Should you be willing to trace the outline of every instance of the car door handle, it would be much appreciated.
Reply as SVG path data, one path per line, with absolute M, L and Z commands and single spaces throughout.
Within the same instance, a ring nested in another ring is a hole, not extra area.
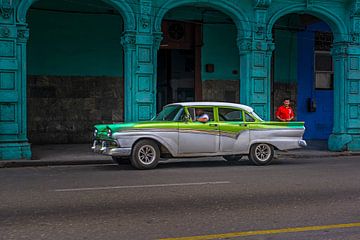
M 209 126 L 214 127 L 218 127 L 218 124 L 209 124 Z
M 239 124 L 239 126 L 245 127 L 249 126 L 246 124 Z

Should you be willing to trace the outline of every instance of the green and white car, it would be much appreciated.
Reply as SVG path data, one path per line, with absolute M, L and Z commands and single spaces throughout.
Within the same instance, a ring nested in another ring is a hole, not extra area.
M 94 139 L 92 150 L 98 153 L 112 156 L 114 161 L 118 163 L 129 160 L 132 166 L 138 169 L 151 169 L 157 166 L 160 158 L 173 158 L 219 156 L 229 161 L 239 160 L 244 155 L 248 155 L 250 160 L 257 165 L 267 165 L 273 160 L 274 150 L 285 150 L 294 149 L 306 146 L 306 142 L 302 138 L 305 130 L 303 122 L 274 122 L 264 121 L 255 113 L 251 107 L 239 104 L 216 102 L 188 102 L 168 104 L 152 121 L 131 123 L 104 124 L 95 126 Z M 197 114 L 206 115 L 209 121 L 199 122 Z

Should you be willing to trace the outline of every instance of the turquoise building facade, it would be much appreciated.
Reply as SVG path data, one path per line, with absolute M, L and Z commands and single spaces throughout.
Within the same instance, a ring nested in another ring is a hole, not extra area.
M 287 60 L 281 61 L 281 56 L 297 49 L 284 44 L 293 36 L 286 33 L 277 33 L 276 25 L 282 26 L 281 21 L 284 17 L 296 14 L 301 17 L 301 27 L 317 18 L 328 25 L 332 33 L 331 53 L 333 68 L 333 89 L 332 130 L 328 140 L 329 149 L 333 151 L 360 151 L 360 0 L 331 1 L 315 0 L 154 0 L 85 0 L 69 1 L 35 0 L 0 0 L 0 159 L 31 159 L 31 142 L 28 129 L 40 129 L 41 121 L 47 117 L 32 116 L 33 112 L 47 108 L 43 114 L 50 116 L 49 130 L 51 123 L 58 122 L 53 128 L 60 130 L 65 127 L 60 124 L 84 109 L 98 121 L 138 121 L 147 120 L 155 115 L 159 104 L 169 102 L 164 95 L 175 95 L 164 80 L 164 85 L 159 85 L 161 76 L 168 76 L 172 79 L 183 79 L 177 90 L 177 99 L 209 100 L 226 100 L 231 95 L 235 101 L 251 106 L 265 119 L 269 120 L 273 117 L 274 105 L 274 89 L 277 76 L 290 80 L 298 77 L 295 71 L 285 77 L 280 74 L 296 66 L 296 72 L 302 71 L 296 62 L 297 54 L 293 54 L 294 63 L 290 66 Z M 119 99 L 121 112 L 117 112 L 117 107 L 106 117 L 97 119 L 109 105 L 116 105 L 111 99 Z M 92 83 L 93 89 L 104 89 L 101 94 L 94 90 L 76 101 L 73 96 L 90 88 L 85 79 Z M 188 73 L 193 73 L 194 93 L 190 93 L 186 84 Z M 219 79 L 225 81 L 230 88 L 221 93 L 223 97 L 219 99 Z M 64 131 L 75 130 L 82 117 L 78 115 Z M 40 97 L 54 100 L 53 105 L 38 100 L 46 87 L 48 95 Z M 67 111 L 61 108 L 54 113 L 51 108 L 60 102 L 62 107 L 68 105 Z M 170 58 L 173 64 L 166 68 L 158 68 L 162 64 L 168 64 Z M 168 27 L 174 22 L 181 22 L 182 26 Z M 69 109 L 82 105 L 74 114 Z M 181 63 L 185 66 L 183 71 L 176 69 Z M 60 91 L 60 87 L 68 84 L 72 86 Z M 186 33 L 191 33 L 192 37 L 186 40 Z M 112 90 L 118 87 L 123 90 L 117 92 Z M 170 87 L 175 88 L 176 83 L 172 82 Z M 288 27 L 287 32 L 296 31 Z M 277 41 L 276 36 L 282 36 Z M 56 80 L 58 85 L 52 85 Z

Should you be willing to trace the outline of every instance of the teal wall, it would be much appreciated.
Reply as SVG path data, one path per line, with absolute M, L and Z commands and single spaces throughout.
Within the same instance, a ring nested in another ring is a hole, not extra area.
M 239 50 L 236 43 L 237 35 L 237 31 L 235 25 L 225 24 L 204 24 L 203 29 L 203 40 L 204 44 L 202 50 L 202 80 L 234 80 L 239 79 L 239 73 L 240 63 Z M 209 73 L 205 72 L 205 64 L 214 64 L 215 70 L 213 73 Z M 237 70 L 237 74 L 232 74 L 233 70 Z
M 174 20 L 190 22 L 203 22 L 203 37 L 202 58 L 202 80 L 235 80 L 239 79 L 239 69 L 240 63 L 239 50 L 236 43 L 237 35 L 237 29 L 231 18 L 227 15 L 221 12 L 211 8 L 203 8 L 187 6 L 185 7 L 179 7 L 171 10 L 166 14 L 165 19 L 170 20 Z M 205 72 L 205 64 L 214 64 L 216 70 L 212 73 Z M 237 70 L 238 74 L 232 74 L 233 70 Z
M 297 83 L 297 58 L 298 60 L 297 51 L 297 32 L 292 32 L 284 30 L 275 30 L 274 39 L 275 44 L 274 59 L 274 81 L 281 83 Z
M 28 44 L 28 74 L 33 75 L 83 76 L 123 76 L 123 50 L 120 42 L 123 26 L 122 16 L 118 15 L 66 13 L 49 12 L 41 10 L 30 10 L 28 16 L 28 20 L 30 32 L 30 38 Z

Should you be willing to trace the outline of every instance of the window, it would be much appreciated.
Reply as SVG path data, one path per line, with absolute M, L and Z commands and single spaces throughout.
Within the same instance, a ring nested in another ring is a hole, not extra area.
M 197 121 L 195 120 L 200 116 L 204 114 L 208 115 L 209 119 L 209 121 L 214 121 L 214 117 L 213 108 L 208 107 L 190 107 L 192 108 L 188 108 L 188 112 L 189 112 L 193 121 Z
M 164 108 L 153 120 L 156 121 L 177 121 L 179 117 L 180 114 L 181 116 L 182 107 L 178 105 L 172 105 Z
M 329 51 L 316 51 L 315 54 L 315 87 L 316 89 L 325 90 L 332 90 L 333 88 L 333 66 L 332 57 Z
M 247 113 L 245 113 L 245 118 L 246 122 L 255 122 L 255 120 L 252 116 Z
M 332 57 L 330 53 L 332 47 L 333 39 L 333 34 L 330 32 L 321 32 L 317 31 L 315 34 L 315 70 L 314 76 L 315 78 L 315 88 L 321 90 L 333 90 L 333 66 Z
M 244 111 L 238 109 L 220 108 L 219 109 L 219 120 L 222 121 L 243 121 L 243 116 L 242 112 Z

